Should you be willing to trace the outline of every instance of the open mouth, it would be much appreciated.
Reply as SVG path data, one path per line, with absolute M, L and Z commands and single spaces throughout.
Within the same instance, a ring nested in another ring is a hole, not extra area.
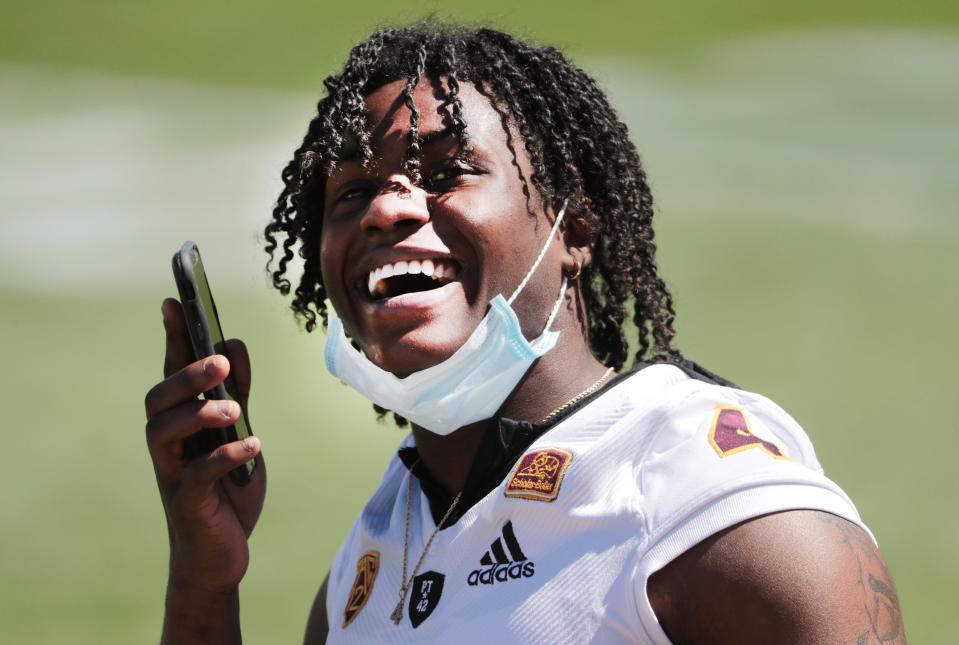
M 461 269 L 454 260 L 447 258 L 402 261 L 385 264 L 369 272 L 366 283 L 360 286 L 372 300 L 386 299 L 410 293 L 427 291 L 439 288 L 457 279 Z

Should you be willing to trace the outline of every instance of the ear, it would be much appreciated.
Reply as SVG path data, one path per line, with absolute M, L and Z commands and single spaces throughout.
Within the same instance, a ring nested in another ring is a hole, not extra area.
M 571 281 L 577 277 L 581 270 L 590 265 L 592 260 L 592 242 L 593 238 L 591 222 L 594 218 L 591 211 L 591 201 L 585 197 L 580 203 L 575 211 L 568 213 L 564 222 L 563 235 L 566 246 L 566 253 L 563 259 L 563 272 Z
M 588 266 L 591 261 L 591 252 L 589 247 L 567 247 L 566 255 L 563 260 L 562 267 L 563 273 L 571 283 L 577 280 L 580 276 L 584 268 Z

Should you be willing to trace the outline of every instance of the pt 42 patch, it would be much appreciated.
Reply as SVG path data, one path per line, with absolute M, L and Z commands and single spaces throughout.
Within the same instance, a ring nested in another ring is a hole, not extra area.
M 362 556 L 358 561 L 356 567 L 357 571 L 344 611 L 344 619 L 342 627 L 344 629 L 352 622 L 364 607 L 372 592 L 377 575 L 380 555 L 378 551 L 370 551 Z
M 558 448 L 546 448 L 530 452 L 522 456 L 506 486 L 504 493 L 506 497 L 522 498 L 550 502 L 558 497 L 561 484 L 573 457 L 572 453 Z
M 415 577 L 412 583 L 408 610 L 411 623 L 414 629 L 429 617 L 439 603 L 444 585 L 445 575 L 434 571 L 428 571 Z
M 717 406 L 709 433 L 709 442 L 721 458 L 753 448 L 757 448 L 778 459 L 789 459 L 778 446 L 753 434 L 748 425 L 744 413 L 740 408 L 731 406 Z

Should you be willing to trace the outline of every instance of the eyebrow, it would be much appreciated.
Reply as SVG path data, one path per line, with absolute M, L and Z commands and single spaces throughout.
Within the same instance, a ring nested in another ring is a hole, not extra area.
M 361 158 L 359 144 L 354 138 L 349 138 L 345 143 L 338 159 L 338 163 L 358 162 Z M 421 148 L 437 142 L 447 137 L 455 134 L 453 126 L 448 126 L 439 130 L 435 130 L 418 137 Z
M 453 128 L 450 125 L 440 130 L 436 130 L 419 137 L 421 145 L 425 146 L 454 134 Z

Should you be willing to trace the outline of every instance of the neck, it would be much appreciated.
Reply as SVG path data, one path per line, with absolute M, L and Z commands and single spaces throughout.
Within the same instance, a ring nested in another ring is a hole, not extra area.
M 498 415 L 531 422 L 540 421 L 552 412 L 593 385 L 608 369 L 592 355 L 579 329 L 568 328 L 561 336 L 555 348 L 536 361 L 499 410 Z M 439 484 L 452 496 L 461 492 L 483 437 L 489 426 L 488 419 L 458 429 L 447 436 L 440 436 L 414 425 L 412 432 L 422 464 Z

